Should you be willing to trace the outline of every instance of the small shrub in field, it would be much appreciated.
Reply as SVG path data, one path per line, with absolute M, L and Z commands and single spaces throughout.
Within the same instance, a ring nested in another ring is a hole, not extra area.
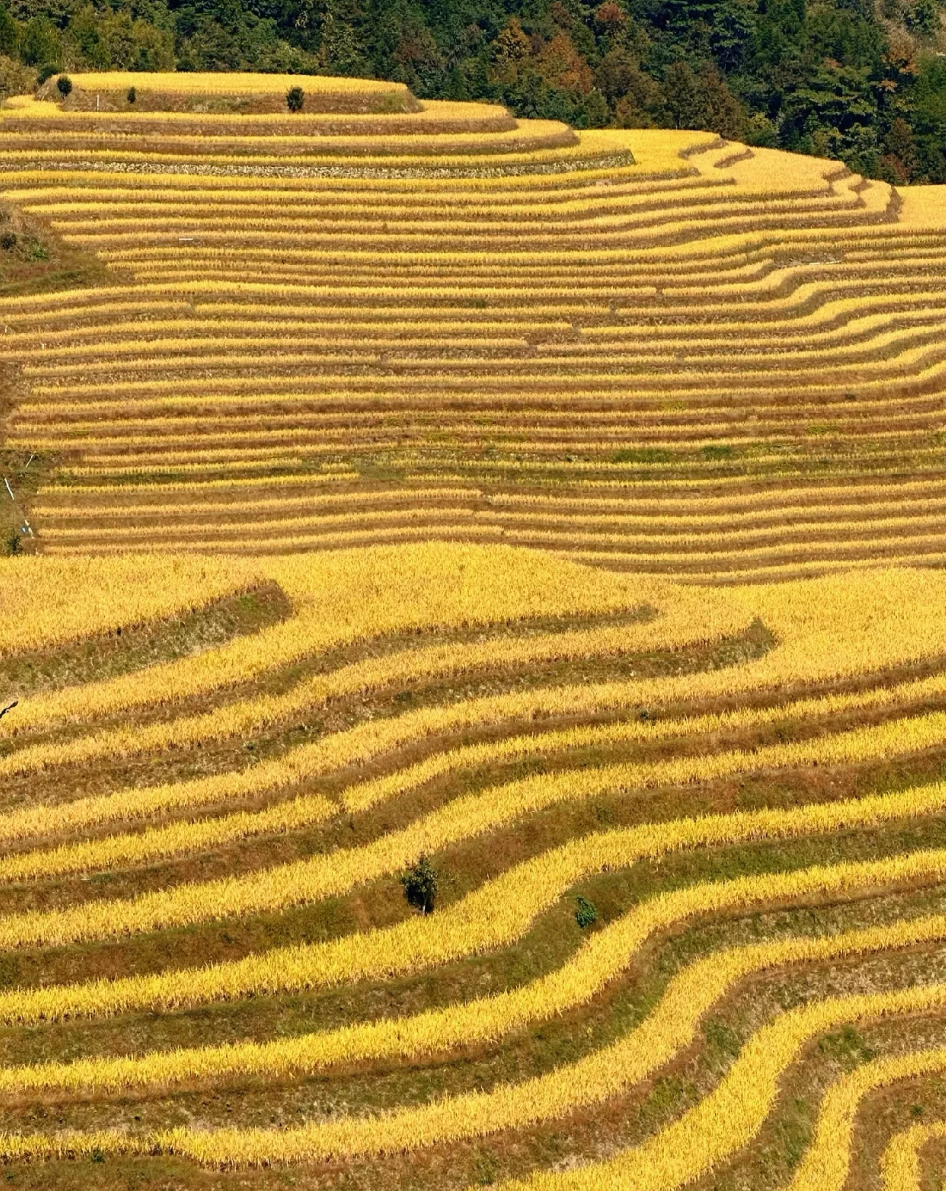
M 4 231 L 0 236 L 0 249 L 10 252 L 16 247 L 18 240 L 16 233 L 11 231 Z
M 302 88 L 298 86 L 294 86 L 287 91 L 286 100 L 287 106 L 290 112 L 297 112 L 302 110 L 305 100 L 305 94 Z
M 433 913 L 438 889 L 438 875 L 426 855 L 421 855 L 415 865 L 401 875 L 400 879 L 408 903 L 425 914 Z
M 25 249 L 25 253 L 27 261 L 44 261 L 49 260 L 49 251 L 37 238 L 32 238 L 27 241 Z
M 133 104 L 136 102 L 137 97 L 136 88 L 133 86 L 128 89 L 126 96 L 128 103 Z
M 9 529 L 4 535 L 2 541 L 0 541 L 0 554 L 7 556 L 13 556 L 20 553 L 20 534 L 14 529 Z
M 74 88 L 71 80 L 67 75 L 63 75 L 58 78 L 56 86 L 59 93 L 63 99 L 67 98 Z
M 575 914 L 575 918 L 578 925 L 582 930 L 596 922 L 597 918 L 597 911 L 593 904 L 580 895 L 576 898 L 577 906 Z

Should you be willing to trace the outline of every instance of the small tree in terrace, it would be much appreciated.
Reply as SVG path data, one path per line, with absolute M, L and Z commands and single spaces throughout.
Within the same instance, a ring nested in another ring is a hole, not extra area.
M 302 110 L 305 100 L 305 91 L 299 86 L 294 86 L 287 91 L 286 100 L 287 106 L 290 112 L 298 112 Z
M 433 912 L 438 889 L 438 874 L 431 864 L 428 857 L 422 854 L 414 865 L 400 876 L 400 880 L 403 887 L 406 899 L 410 905 L 418 909 L 425 915 Z
M 578 896 L 576 900 L 576 908 L 575 917 L 578 927 L 583 930 L 592 925 L 597 921 L 597 911 L 595 906 L 589 901 L 582 896 Z
M 73 85 L 71 79 L 65 75 L 60 75 L 56 82 L 57 89 L 61 97 L 65 99 L 70 95 L 73 89 Z

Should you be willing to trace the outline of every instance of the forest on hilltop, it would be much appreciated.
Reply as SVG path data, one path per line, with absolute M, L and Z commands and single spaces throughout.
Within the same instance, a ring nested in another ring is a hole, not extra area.
M 0 92 L 22 91 L 58 69 L 251 70 L 343 74 L 405 81 L 421 98 L 488 99 L 507 104 L 517 115 L 561 119 L 579 127 L 682 127 L 713 130 L 735 139 L 843 160 L 854 170 L 893 182 L 946 182 L 946 8 L 942 0 L 672 0 L 530 0 L 0 0 Z

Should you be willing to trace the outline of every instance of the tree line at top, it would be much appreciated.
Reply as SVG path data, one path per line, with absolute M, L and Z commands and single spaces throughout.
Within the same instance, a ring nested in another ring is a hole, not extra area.
M 946 182 L 946 0 L 260 0 L 258 0 L 0 0 L 0 92 L 31 90 L 36 79 L 60 70 L 244 70 L 339 74 L 405 81 L 420 98 L 489 99 L 505 104 L 519 116 L 560 119 L 579 127 L 674 127 L 713 130 L 733 139 L 840 159 L 856 171 L 895 182 Z

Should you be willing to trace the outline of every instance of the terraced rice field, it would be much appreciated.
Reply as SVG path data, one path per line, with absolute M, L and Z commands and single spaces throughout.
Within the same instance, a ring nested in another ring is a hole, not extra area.
M 936 569 L 883 569 L 788 582 L 707 587 L 593 568 L 551 554 L 496 546 L 434 543 L 275 556 L 25 558 L 0 563 L 0 688 L 18 703 L 2 720 L 0 830 L 0 1150 L 8 1181 L 24 1187 L 256 1187 L 666 1191 L 675 1187 L 831 1189 L 929 1187 L 946 1172 L 946 833 L 946 577 Z M 398 877 L 424 855 L 440 875 L 434 913 L 412 912 Z
M 47 554 L 137 550 L 278 552 L 439 538 L 540 546 L 608 567 L 717 580 L 788 577 L 881 560 L 941 564 L 946 488 L 941 442 L 946 204 L 936 188 L 900 189 L 851 175 L 840 164 L 721 142 L 708 133 L 575 131 L 553 122 L 518 121 L 489 104 L 427 103 L 421 111 L 268 113 L 64 109 L 46 100 L 10 100 L 0 113 L 0 198 L 108 264 L 115 282 L 45 296 L 0 298 L 0 358 L 16 369 L 15 407 L 3 423 L 14 474 L 33 456 L 47 467 L 31 521 Z M 86 108 L 102 79 L 75 80 Z
M 946 202 L 935 187 L 899 192 L 826 162 L 737 146 L 693 132 L 579 132 L 479 104 L 419 104 L 403 89 L 314 80 L 301 113 L 279 112 L 285 78 L 138 76 L 134 105 L 115 76 L 78 76 L 68 102 L 23 98 L 0 108 L 0 215 L 57 245 L 38 281 L 0 261 L 0 486 L 37 555 L 0 560 L 0 1179 L 34 1190 L 474 1191 L 931 1191 L 946 1179 L 946 510 L 941 434 Z M 432 867 L 438 884 L 431 913 L 411 908 L 404 879 Z

